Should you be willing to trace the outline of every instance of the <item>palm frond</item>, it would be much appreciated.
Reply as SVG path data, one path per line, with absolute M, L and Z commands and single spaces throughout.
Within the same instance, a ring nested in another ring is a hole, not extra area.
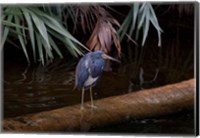
M 74 24 L 74 27 L 73 32 L 77 31 L 78 26 L 81 26 L 82 29 L 85 34 L 87 31 L 92 32 L 92 30 L 93 30 L 97 20 L 98 16 L 99 16 L 98 9 L 99 6 L 93 5 L 77 5 L 75 6 L 71 6 L 68 8 L 67 9 L 70 16 Z
M 16 38 L 18 38 L 20 43 L 28 62 L 30 62 L 26 43 L 27 39 L 29 39 L 31 43 L 32 47 L 33 54 L 34 60 L 35 62 L 37 59 L 37 50 L 39 54 L 39 59 L 44 65 L 45 61 L 46 57 L 46 60 L 51 59 L 51 61 L 54 57 L 52 51 L 55 50 L 55 52 L 61 57 L 59 58 L 63 58 L 63 56 L 58 45 L 57 44 L 54 39 L 55 38 L 63 42 L 66 47 L 72 55 L 77 57 L 78 55 L 82 55 L 83 53 L 83 49 L 88 49 L 68 32 L 62 25 L 57 18 L 55 18 L 44 12 L 38 8 L 36 7 L 26 7 L 28 6 L 14 7 L 9 6 L 4 8 L 2 23 L 3 23 L 3 32 L 2 45 L 4 45 L 6 40 L 8 39 L 11 34 L 9 33 L 14 27 L 17 33 Z
M 80 25 L 84 33 L 88 32 L 92 34 L 86 44 L 89 49 L 93 51 L 97 50 L 101 50 L 107 53 L 109 53 L 111 50 L 113 42 L 115 46 L 119 56 L 121 53 L 121 48 L 119 38 L 115 28 L 120 26 L 117 20 L 110 15 L 102 6 L 98 5 L 84 5 L 79 6 L 75 6 L 71 9 L 76 9 L 74 10 L 70 10 L 71 15 L 73 18 L 75 24 L 75 28 L 74 28 L 76 31 L 77 26 Z M 75 12 L 71 12 L 73 11 L 75 11 Z
M 161 46 L 161 32 L 163 32 L 159 25 L 158 21 L 153 8 L 151 4 L 149 3 L 134 3 L 130 11 L 123 22 L 119 30 L 118 31 L 119 36 L 121 41 L 127 33 L 130 36 L 132 36 L 134 32 L 136 32 L 135 39 L 138 40 L 139 34 L 142 27 L 143 30 L 143 36 L 141 45 L 144 46 L 146 39 L 147 38 L 150 25 L 150 23 L 152 24 L 157 31 L 158 37 L 158 46 Z
M 121 48 L 120 43 L 117 32 L 113 26 L 114 25 L 120 26 L 119 25 L 119 23 L 113 18 L 103 17 L 99 17 L 95 27 L 87 43 L 86 44 L 90 50 L 101 50 L 105 52 L 105 53 L 109 53 L 110 52 L 112 47 L 113 42 L 117 50 L 118 54 L 119 57 L 121 53 Z

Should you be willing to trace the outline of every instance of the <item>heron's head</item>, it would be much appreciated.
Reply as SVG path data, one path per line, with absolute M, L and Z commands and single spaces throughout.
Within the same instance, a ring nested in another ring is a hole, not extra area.
M 104 53 L 103 51 L 99 50 L 97 51 L 95 51 L 94 54 L 94 58 L 101 58 L 115 61 L 119 63 L 120 63 L 120 61 Z

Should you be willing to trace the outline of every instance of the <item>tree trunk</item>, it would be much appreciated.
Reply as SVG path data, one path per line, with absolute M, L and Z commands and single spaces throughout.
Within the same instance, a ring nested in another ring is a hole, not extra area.
M 195 79 L 190 79 L 192 80 L 184 81 L 179 83 L 167 85 L 162 87 L 143 90 L 136 92 L 128 93 L 123 95 L 110 97 L 98 100 L 93 103 L 98 107 L 92 110 L 90 107 L 85 107 L 85 109 L 81 111 L 80 109 L 80 105 L 69 106 L 53 110 L 11 118 L 3 119 L 3 131 L 10 132 L 10 131 L 21 132 L 43 132 L 74 131 L 87 131 L 92 128 L 105 125 L 118 123 L 127 119 L 132 118 L 138 119 L 168 114 L 180 111 L 186 109 L 193 108 L 194 104 L 194 89 Z M 91 104 L 89 102 L 84 104 Z

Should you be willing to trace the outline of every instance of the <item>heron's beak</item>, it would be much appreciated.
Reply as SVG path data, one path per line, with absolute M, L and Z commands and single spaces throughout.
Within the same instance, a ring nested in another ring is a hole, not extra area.
M 102 54 L 102 56 L 101 54 L 102 58 L 111 60 L 115 61 L 119 63 L 122 63 L 120 61 L 112 57 L 107 55 L 108 54 Z

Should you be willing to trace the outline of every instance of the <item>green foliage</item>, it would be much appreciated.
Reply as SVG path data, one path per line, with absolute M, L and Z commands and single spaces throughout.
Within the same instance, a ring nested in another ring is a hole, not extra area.
M 20 43 L 28 62 L 30 63 L 29 56 L 27 50 L 27 39 L 30 39 L 33 53 L 34 61 L 38 60 L 37 59 L 37 53 L 39 53 L 39 60 L 43 63 L 41 64 L 45 64 L 45 60 L 51 60 L 54 58 L 53 51 L 55 51 L 60 58 L 63 58 L 63 56 L 58 45 L 57 44 L 56 40 L 62 42 L 64 45 L 72 55 L 76 57 L 83 54 L 83 51 L 81 47 L 88 49 L 71 35 L 63 26 L 55 16 L 54 17 L 52 12 L 51 16 L 48 12 L 43 12 L 44 8 L 25 6 L 27 7 L 23 6 L 16 7 L 18 6 L 11 7 L 13 6 L 8 6 L 3 8 L 3 15 L 1 20 L 2 20 L 3 27 L 2 46 L 4 45 L 7 40 L 11 42 L 11 36 L 18 39 Z M 14 36 L 13 34 L 14 31 Z
M 134 3 L 132 6 L 130 11 L 123 22 L 119 30 L 118 31 L 119 36 L 121 41 L 127 33 L 130 36 L 132 36 L 134 32 L 136 32 L 135 39 L 138 40 L 139 34 L 142 27 L 143 32 L 142 45 L 143 47 L 144 45 L 148 34 L 149 28 L 150 23 L 153 23 L 152 24 L 157 31 L 158 35 L 158 46 L 161 46 L 161 34 L 162 30 L 159 25 L 158 21 L 153 8 L 151 4 L 149 3 Z
M 131 41 L 134 35 L 137 41 L 142 29 L 142 40 L 141 44 L 144 46 L 146 39 L 148 35 L 149 28 L 151 23 L 157 31 L 158 35 L 158 46 L 162 45 L 161 44 L 161 34 L 162 30 L 159 25 L 155 14 L 151 4 L 149 3 L 133 3 L 130 11 L 124 20 L 121 26 L 119 25 L 117 20 L 111 15 L 107 9 L 100 5 L 60 5 L 22 6 L 7 6 L 3 7 L 3 14 L 1 17 L 1 21 L 3 26 L 2 41 L 1 43 L 3 47 L 6 41 L 18 47 L 22 48 L 28 62 L 30 63 L 30 59 L 29 47 L 28 42 L 30 42 L 30 47 L 32 51 L 33 58 L 35 62 L 39 59 L 43 65 L 48 61 L 52 61 L 54 59 L 55 53 L 61 58 L 63 57 L 61 50 L 62 47 L 66 48 L 72 55 L 76 57 L 83 54 L 83 49 L 88 49 L 68 32 L 67 27 L 69 27 L 67 24 L 67 20 L 72 21 L 73 25 L 71 30 L 82 31 L 85 33 L 91 33 L 95 36 L 100 33 L 104 30 L 110 30 L 105 28 L 107 27 L 102 25 L 97 26 L 100 17 L 104 17 L 105 23 L 109 23 L 111 19 L 112 19 L 117 27 L 120 27 L 117 33 L 111 33 L 116 35 L 118 37 L 101 37 L 101 39 L 94 37 L 90 37 L 91 42 L 98 42 L 100 39 L 103 42 L 110 42 L 110 50 L 113 42 L 117 43 L 118 47 L 117 48 L 119 52 L 120 46 L 120 42 L 126 35 Z M 111 27 L 112 32 L 116 32 L 115 28 Z M 102 35 L 104 36 L 108 35 L 108 32 L 104 31 L 106 35 Z M 16 40 L 19 41 L 20 45 L 17 45 Z M 78 29 L 81 25 L 82 30 Z M 58 45 L 58 43 L 62 44 L 64 45 Z M 100 46 L 99 49 L 103 49 Z

